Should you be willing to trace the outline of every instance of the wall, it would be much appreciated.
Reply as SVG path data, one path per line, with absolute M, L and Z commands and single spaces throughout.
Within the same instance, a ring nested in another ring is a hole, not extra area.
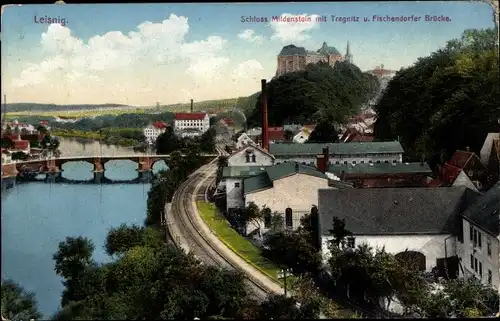
M 311 207 L 318 204 L 318 189 L 323 188 L 331 188 L 327 185 L 329 180 L 302 174 L 297 174 L 274 181 L 274 187 L 269 189 L 245 195 L 245 204 L 253 202 L 260 207 L 265 205 L 275 212 L 284 213 L 286 208 L 290 207 L 293 211 L 293 230 L 300 226 L 300 220 L 304 214 L 310 213 Z M 256 227 L 249 227 L 250 230 Z
M 243 208 L 245 205 L 243 194 L 243 179 L 239 178 L 225 178 L 226 190 L 227 210 L 237 208 Z M 237 183 L 239 183 L 239 187 L 236 187 Z
M 492 271 L 493 278 L 492 279 L 492 285 L 498 285 L 500 291 L 500 288 L 500 248 L 499 246 L 500 240 L 488 234 L 475 226 L 474 227 L 480 231 L 482 235 L 482 248 L 476 247 L 475 253 L 472 242 L 470 239 L 470 224 L 467 220 L 463 219 L 463 238 L 464 242 L 460 243 L 459 254 L 462 260 L 462 265 L 465 270 L 480 279 L 479 275 L 475 273 L 473 269 L 471 269 L 471 261 L 470 254 L 472 254 L 483 264 L 483 273 L 482 282 L 487 285 L 488 269 Z M 487 241 L 488 237 L 491 241 L 492 245 L 492 253 L 490 258 L 487 254 Z
M 331 164 L 335 164 L 338 160 L 339 164 L 346 162 L 352 165 L 354 160 L 358 165 L 363 161 L 368 164 L 370 160 L 374 163 L 378 162 L 383 163 L 387 160 L 390 164 L 394 161 L 401 163 L 402 161 L 402 154 L 370 154 L 368 155 L 348 156 L 332 155 L 329 156 L 329 160 Z M 277 164 L 285 162 L 296 162 L 310 164 L 315 164 L 316 160 L 316 155 L 307 155 L 303 157 L 290 157 L 275 156 L 276 158 L 275 163 Z
M 445 249 L 445 239 L 451 235 L 420 235 L 404 236 L 398 235 L 394 236 L 390 235 L 370 236 L 357 235 L 355 241 L 356 246 L 357 246 L 363 243 L 367 243 L 374 248 L 385 246 L 386 251 L 395 255 L 400 252 L 407 250 L 419 251 L 426 256 L 426 269 L 429 271 L 436 266 L 436 258 L 446 258 Z M 328 241 L 332 240 L 332 236 L 322 236 L 322 247 L 323 259 L 326 261 L 329 257 Z M 449 257 L 455 254 L 456 249 L 453 245 L 455 244 L 453 237 L 447 241 L 447 247 L 448 257 Z
M 228 160 L 228 166 L 268 166 L 273 165 L 273 160 L 271 156 L 264 153 L 258 149 L 252 147 L 248 147 L 243 149 L 230 157 Z M 256 157 L 256 163 L 246 163 L 246 150 L 252 149 Z

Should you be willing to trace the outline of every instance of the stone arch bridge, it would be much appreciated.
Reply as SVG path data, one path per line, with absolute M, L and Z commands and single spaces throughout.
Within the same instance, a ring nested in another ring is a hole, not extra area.
M 97 156 L 76 156 L 40 159 L 17 162 L 15 163 L 16 169 L 19 172 L 26 168 L 27 168 L 41 172 L 58 172 L 62 171 L 62 165 L 69 162 L 77 162 L 81 161 L 91 163 L 94 167 L 93 172 L 103 172 L 105 169 L 105 164 L 110 161 L 115 160 L 130 160 L 139 164 L 138 171 L 151 171 L 153 166 L 157 161 L 170 159 L 170 155 L 124 155 L 110 156 L 101 155 Z M 207 160 L 212 159 L 218 156 L 218 154 L 204 154 L 200 155 Z M 182 157 L 186 157 L 186 155 L 182 155 Z

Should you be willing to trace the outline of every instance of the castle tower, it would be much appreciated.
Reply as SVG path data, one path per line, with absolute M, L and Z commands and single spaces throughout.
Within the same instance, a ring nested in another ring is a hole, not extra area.
M 346 61 L 350 63 L 353 63 L 353 60 L 352 55 L 350 51 L 350 45 L 348 40 L 347 45 L 345 58 L 345 62 Z

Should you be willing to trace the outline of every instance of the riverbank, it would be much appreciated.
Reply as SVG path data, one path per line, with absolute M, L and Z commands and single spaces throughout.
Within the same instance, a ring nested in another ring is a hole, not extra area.
M 52 135 L 57 136 L 71 138 L 83 138 L 97 141 L 108 144 L 121 146 L 126 147 L 133 147 L 144 142 L 137 139 L 121 137 L 119 135 L 119 129 L 114 132 L 110 131 L 107 132 L 103 131 L 88 131 L 72 130 L 58 129 L 54 129 L 50 131 Z M 110 133 L 114 133 L 117 135 L 110 135 Z

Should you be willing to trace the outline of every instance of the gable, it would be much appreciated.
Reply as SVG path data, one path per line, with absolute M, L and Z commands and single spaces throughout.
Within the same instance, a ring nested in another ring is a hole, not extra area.
M 273 157 L 269 154 L 256 146 L 247 146 L 233 154 L 228 158 L 228 162 L 229 166 L 246 165 L 251 164 L 247 160 L 247 155 L 251 156 L 254 155 L 255 157 L 255 163 L 251 162 L 253 158 L 250 158 L 250 162 L 254 164 L 261 165 L 272 165 Z

